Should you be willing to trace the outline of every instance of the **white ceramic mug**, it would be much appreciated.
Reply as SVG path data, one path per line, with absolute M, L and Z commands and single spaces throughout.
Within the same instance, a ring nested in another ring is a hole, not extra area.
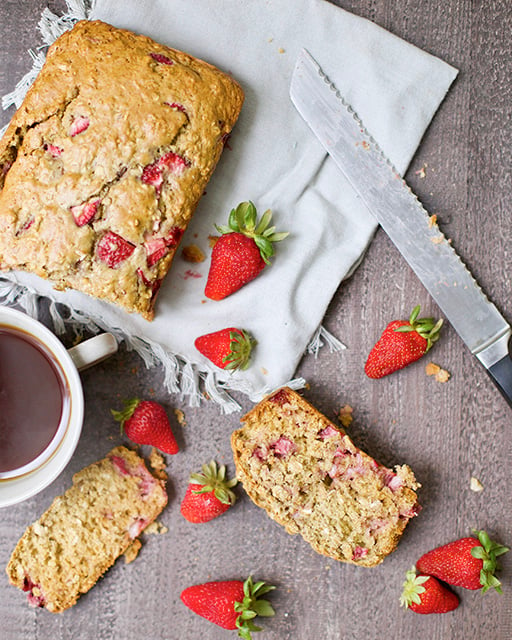
M 81 433 L 84 414 L 84 396 L 79 371 L 89 367 L 105 359 L 117 351 L 117 341 L 111 333 L 104 333 L 91 338 L 68 350 L 53 333 L 37 320 L 20 311 L 0 306 L 0 330 L 10 337 L 19 338 L 25 341 L 42 354 L 51 365 L 62 389 L 62 407 L 56 430 L 45 448 L 33 458 L 14 468 L 0 469 L 0 507 L 18 503 L 36 494 L 53 482 L 66 466 L 75 450 Z M 4 401 L 0 387 L 0 412 Z M 9 371 L 4 371 L 3 375 L 9 375 Z

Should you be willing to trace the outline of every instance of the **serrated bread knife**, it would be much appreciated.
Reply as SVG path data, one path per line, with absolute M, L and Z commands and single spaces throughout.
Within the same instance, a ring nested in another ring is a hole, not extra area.
M 298 111 L 403 256 L 464 342 L 485 368 L 508 402 L 512 407 L 512 362 L 508 347 L 511 331 L 510 326 L 484 294 L 457 254 L 389 160 L 385 156 L 363 124 L 307 51 L 303 50 L 299 56 L 293 73 L 290 90 L 291 99 Z

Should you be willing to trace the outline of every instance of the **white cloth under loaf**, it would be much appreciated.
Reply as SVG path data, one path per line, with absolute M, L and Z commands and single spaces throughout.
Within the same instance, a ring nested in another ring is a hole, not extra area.
M 164 362 L 169 390 L 189 392 L 192 402 L 198 402 L 201 376 L 214 397 L 219 387 L 242 390 L 254 400 L 291 379 L 340 282 L 357 265 L 377 225 L 294 108 L 289 98 L 289 86 L 294 63 L 302 47 L 307 49 L 340 90 L 401 173 L 405 171 L 429 123 L 455 77 L 457 70 L 370 22 L 322 0 L 97 0 L 89 17 L 138 32 L 203 59 L 232 74 L 241 84 L 247 97 L 239 120 L 182 243 L 199 245 L 209 257 L 204 263 L 188 264 L 178 254 L 158 297 L 155 320 L 151 323 L 79 293 L 54 291 L 50 284 L 28 274 L 14 273 L 17 282 L 82 312 L 104 328 L 113 328 L 133 345 L 146 349 L 146 359 Z M 215 233 L 214 224 L 225 224 L 230 210 L 243 200 L 253 200 L 260 213 L 271 207 L 277 229 L 291 232 L 288 238 L 277 245 L 273 263 L 258 278 L 222 302 L 206 301 L 204 294 L 210 254 L 208 236 Z M 193 347 L 196 336 L 234 325 L 249 330 L 258 341 L 250 369 L 230 375 L 215 370 Z

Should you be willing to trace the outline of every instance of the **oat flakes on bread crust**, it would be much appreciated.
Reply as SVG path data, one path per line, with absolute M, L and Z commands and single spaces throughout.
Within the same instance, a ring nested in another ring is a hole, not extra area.
M 397 466 L 392 470 L 381 465 L 355 446 L 343 430 L 336 426 L 297 393 L 285 387 L 263 400 L 242 418 L 244 426 L 232 434 L 231 441 L 238 478 L 251 499 L 291 534 L 298 533 L 319 553 L 337 560 L 367 567 L 375 566 L 394 550 L 410 518 L 419 512 L 416 491 L 419 486 L 412 471 L 407 465 Z
M 52 281 L 57 289 L 73 288 L 118 305 L 151 321 L 156 294 L 171 265 L 177 247 L 221 154 L 226 140 L 238 117 L 244 99 L 241 87 L 229 76 L 202 60 L 159 44 L 149 38 L 96 21 L 80 21 L 49 48 L 46 62 L 0 142 L 0 269 L 29 271 Z
M 143 460 L 133 451 L 121 446 L 113 449 L 105 458 L 86 467 L 74 475 L 73 484 L 63 495 L 56 498 L 46 512 L 24 532 L 13 552 L 6 569 L 11 584 L 26 592 L 30 605 L 44 607 L 51 612 L 59 613 L 74 605 L 81 594 L 86 593 L 113 564 L 118 557 L 127 551 L 129 559 L 133 559 L 140 546 L 138 537 L 144 529 L 154 521 L 168 503 L 164 481 L 153 476 L 148 470 Z

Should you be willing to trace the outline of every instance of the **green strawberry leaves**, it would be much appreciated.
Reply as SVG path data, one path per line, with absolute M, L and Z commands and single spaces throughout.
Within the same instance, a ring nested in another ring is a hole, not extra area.
M 394 331 L 401 333 L 406 333 L 415 331 L 428 342 L 424 353 L 426 353 L 439 338 L 441 328 L 444 320 L 440 319 L 436 322 L 434 318 L 418 318 L 420 311 L 420 305 L 416 305 L 412 311 L 407 325 L 403 325 L 394 329 Z
M 268 585 L 262 581 L 254 583 L 250 575 L 243 584 L 244 598 L 242 602 L 235 602 L 234 607 L 235 611 L 241 613 L 236 622 L 237 628 L 239 629 L 238 636 L 246 640 L 251 640 L 251 632 L 257 632 L 263 630 L 254 624 L 253 620 L 256 616 L 265 617 L 271 617 L 276 614 L 271 604 L 266 600 L 260 598 L 267 593 L 275 589 L 273 585 Z
M 216 225 L 216 228 L 219 233 L 224 234 L 235 232 L 241 233 L 253 239 L 260 252 L 262 258 L 266 264 L 270 264 L 269 260 L 274 254 L 274 250 L 273 243 L 284 240 L 289 234 L 288 232 L 276 232 L 275 226 L 269 227 L 272 217 L 272 213 L 270 209 L 265 211 L 258 223 L 256 206 L 250 201 L 239 203 L 236 208 L 231 210 L 228 221 L 228 225 Z
M 231 331 L 229 335 L 230 339 L 230 352 L 223 357 L 224 369 L 227 370 L 246 370 L 250 363 L 250 357 L 253 349 L 257 343 L 255 339 L 246 331 L 242 329 L 242 330 Z
M 473 530 L 479 541 L 481 546 L 476 546 L 471 549 L 471 555 L 475 558 L 483 560 L 483 565 L 480 574 L 480 582 L 482 585 L 482 593 L 486 592 L 493 587 L 497 593 L 502 594 L 501 583 L 494 574 L 499 567 L 496 558 L 508 552 L 509 548 L 491 540 L 488 534 L 482 530 Z
M 406 572 L 406 579 L 403 585 L 403 591 L 400 597 L 400 605 L 408 608 L 413 603 L 420 605 L 421 601 L 420 595 L 425 592 L 424 583 L 429 580 L 429 576 L 423 575 L 417 575 L 414 565 L 411 569 Z
M 226 467 L 222 464 L 218 469 L 215 461 L 211 460 L 209 463 L 202 465 L 202 473 L 191 473 L 189 480 L 191 484 L 201 485 L 201 489 L 194 489 L 193 493 L 197 494 L 213 492 L 216 498 L 223 504 L 233 505 L 236 500 L 236 496 L 231 489 L 238 483 L 236 477 L 228 480 L 226 478 Z

